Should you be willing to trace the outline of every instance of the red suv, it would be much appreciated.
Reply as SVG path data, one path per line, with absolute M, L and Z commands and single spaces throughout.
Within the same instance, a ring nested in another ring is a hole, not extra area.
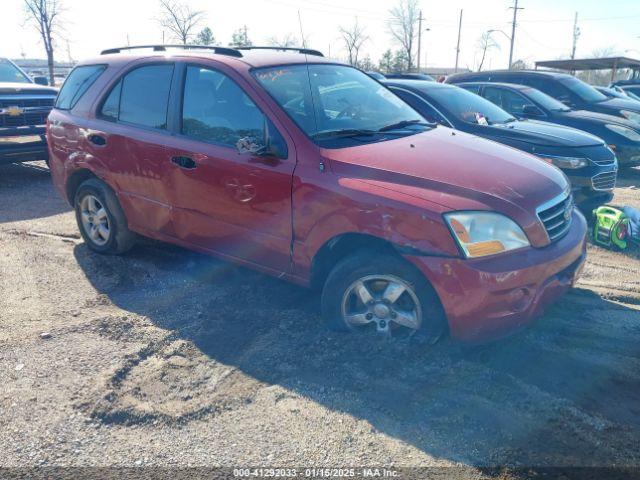
M 573 284 L 585 260 L 585 219 L 573 207 L 568 181 L 560 170 L 520 151 L 424 121 L 388 89 L 359 70 L 325 58 L 313 50 L 279 51 L 219 48 L 170 51 L 162 45 L 135 56 L 115 48 L 77 67 L 63 86 L 47 127 L 53 179 L 59 191 L 75 208 L 78 225 L 87 246 L 98 253 L 123 253 L 132 246 L 137 235 L 152 237 L 226 259 L 302 285 L 321 288 L 322 311 L 330 325 L 337 329 L 370 331 L 397 336 L 413 335 L 432 342 L 448 330 L 456 340 L 479 341 L 500 336 L 522 326 Z

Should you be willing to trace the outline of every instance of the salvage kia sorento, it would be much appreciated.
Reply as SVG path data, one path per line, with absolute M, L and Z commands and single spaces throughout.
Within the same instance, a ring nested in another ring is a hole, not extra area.
M 475 342 L 503 336 L 525 325 L 572 285 L 584 264 L 586 221 L 573 206 L 568 180 L 560 170 L 526 153 L 426 121 L 385 87 L 357 69 L 326 59 L 317 51 L 306 49 L 175 49 L 156 47 L 111 49 L 76 67 L 62 89 L 47 123 L 52 175 L 57 189 L 74 206 L 80 231 L 88 248 L 100 253 L 120 254 L 132 247 L 137 235 L 151 237 L 235 262 L 302 285 L 320 288 L 322 313 L 333 328 L 434 341 L 448 331 L 454 339 Z

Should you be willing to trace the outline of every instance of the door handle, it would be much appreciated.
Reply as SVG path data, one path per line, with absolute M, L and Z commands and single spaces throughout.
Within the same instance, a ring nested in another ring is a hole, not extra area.
M 93 144 L 97 146 L 105 146 L 107 142 L 106 138 L 104 136 L 93 133 L 94 134 L 91 134 L 87 137 L 89 141 Z
M 186 156 L 175 156 L 171 158 L 171 162 L 175 164 L 181 168 L 188 169 L 195 169 L 197 166 L 196 162 L 191 158 Z

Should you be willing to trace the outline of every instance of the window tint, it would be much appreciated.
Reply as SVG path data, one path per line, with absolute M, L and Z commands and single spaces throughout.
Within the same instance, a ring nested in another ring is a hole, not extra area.
M 0 82 L 25 83 L 31 83 L 28 77 L 23 74 L 21 70 L 16 67 L 13 63 L 6 59 L 0 59 Z
M 515 115 L 523 115 L 525 106 L 534 106 L 533 103 L 520 94 L 511 90 L 488 86 L 484 89 L 484 97 L 508 112 Z
M 445 119 L 430 105 L 413 94 L 406 91 L 391 87 L 392 91 L 413 108 L 420 113 L 421 116 L 431 123 L 446 123 Z
M 110 120 L 117 121 L 118 117 L 120 100 L 122 81 L 119 81 L 116 86 L 112 89 L 110 93 L 104 102 L 99 116 Z
M 65 110 L 73 108 L 82 96 L 107 67 L 103 65 L 88 65 L 84 66 L 76 67 L 69 75 L 65 81 L 64 84 L 57 97 L 55 105 L 56 108 Z
M 137 125 L 155 128 L 166 129 L 167 123 L 167 113 L 169 96 L 173 72 L 173 65 L 149 65 L 151 66 L 140 67 L 126 74 L 120 82 L 113 88 L 104 102 L 99 115 L 106 119 L 123 121 Z
M 552 111 L 569 111 L 570 109 L 563 104 L 552 97 L 536 89 L 532 88 L 526 88 L 524 91 L 525 95 L 534 102 L 546 109 Z
M 272 147 L 278 152 L 278 156 L 286 156 L 286 143 L 275 127 L 265 116 L 257 106 L 234 81 L 220 72 L 196 66 L 187 66 L 183 102 L 182 125 L 182 133 L 198 140 L 234 147 L 238 147 L 239 142 L 264 144 L 265 127 L 267 128 Z
M 574 77 L 567 76 L 562 78 L 558 81 L 581 99 L 587 102 L 600 102 L 606 100 L 607 97 L 588 84 Z
M 530 86 L 543 92 L 561 102 L 570 102 L 574 100 L 574 97 L 571 91 L 561 84 L 553 79 L 541 77 L 527 77 L 525 81 L 513 83 L 519 83 Z
M 460 87 L 466 89 L 466 90 L 476 94 L 479 94 L 480 88 L 480 86 L 478 85 L 460 85 Z

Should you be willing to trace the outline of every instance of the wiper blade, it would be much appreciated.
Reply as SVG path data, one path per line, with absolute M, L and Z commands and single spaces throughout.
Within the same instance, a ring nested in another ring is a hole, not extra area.
M 429 123 L 419 119 L 413 120 L 405 120 L 397 122 L 393 124 L 387 125 L 383 127 L 378 130 L 380 132 L 384 132 L 392 130 L 401 129 L 408 126 L 415 125 L 420 125 L 432 127 L 437 124 Z
M 374 135 L 379 132 L 374 130 L 360 129 L 341 129 L 337 130 L 331 130 L 319 132 L 312 135 L 312 138 L 317 139 L 327 138 L 342 137 L 365 136 L 369 136 Z

